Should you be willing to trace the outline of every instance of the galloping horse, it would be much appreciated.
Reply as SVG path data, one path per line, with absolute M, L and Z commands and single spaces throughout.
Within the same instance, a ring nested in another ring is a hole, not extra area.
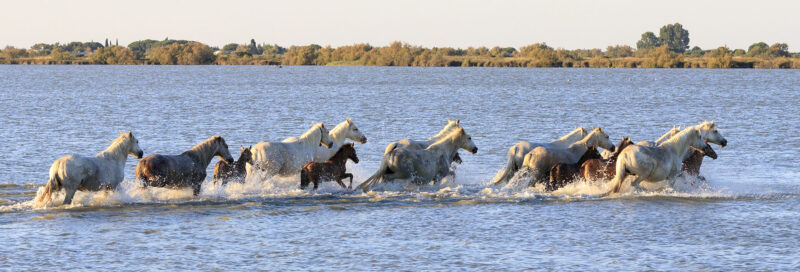
M 423 150 L 402 148 L 393 150 L 383 157 L 381 165 L 377 171 L 360 185 L 359 188 L 365 191 L 369 190 L 376 182 L 386 182 L 401 179 L 410 179 L 417 184 L 422 184 L 431 181 L 438 183 L 441 179 L 450 174 L 450 166 L 453 157 L 452 154 L 459 148 L 464 149 L 474 154 L 478 151 L 470 136 L 465 132 L 463 128 L 459 127 Z
M 246 166 L 247 177 L 252 176 L 256 170 L 263 171 L 268 177 L 275 176 L 288 176 L 297 175 L 305 164 L 314 160 L 314 155 L 318 146 L 332 147 L 333 143 L 328 132 L 323 123 L 315 124 L 298 138 L 292 137 L 288 138 L 281 142 L 261 142 L 255 145 L 251 148 L 252 156 L 252 163 Z
M 522 166 L 524 162 L 525 155 L 535 148 L 541 146 L 545 147 L 566 148 L 572 144 L 582 139 L 588 135 L 588 133 L 584 127 L 578 127 L 566 135 L 548 143 L 533 143 L 526 141 L 522 141 L 510 147 L 507 153 L 506 160 L 507 162 L 504 168 L 500 169 L 490 183 L 497 186 L 509 181 Z
M 198 144 L 179 155 L 168 155 L 152 154 L 139 161 L 136 168 L 136 175 L 137 179 L 142 181 L 144 186 L 181 188 L 179 187 L 192 187 L 194 196 L 199 194 L 202 183 L 206 176 L 206 169 L 215 155 L 228 163 L 233 163 L 233 159 L 229 152 L 228 147 L 224 139 L 220 136 L 213 136 L 208 139 Z
M 221 180 L 223 186 L 230 180 L 244 181 L 244 179 L 246 172 L 246 164 L 251 163 L 252 159 L 252 154 L 250 150 L 251 146 L 247 148 L 240 147 L 241 151 L 239 158 L 232 164 L 228 163 L 223 160 L 218 161 L 215 165 L 213 173 L 213 180 L 215 184 Z
M 707 156 L 713 159 L 717 159 L 717 155 L 714 149 L 708 144 L 705 149 L 699 150 L 694 148 L 690 149 L 687 155 L 684 159 L 682 163 L 682 172 L 695 176 L 699 176 L 699 171 L 704 157 Z
M 453 121 L 448 119 L 447 125 L 434 136 L 430 137 L 426 140 L 415 140 L 405 139 L 390 143 L 385 149 L 384 156 L 393 150 L 400 148 L 414 149 L 418 150 L 425 149 L 430 145 L 447 136 L 451 132 L 460 127 L 460 120 Z
M 534 185 L 539 182 L 546 182 L 549 177 L 549 171 L 556 163 L 565 163 L 572 164 L 576 163 L 589 147 L 599 147 L 610 150 L 614 150 L 614 145 L 610 142 L 609 137 L 601 128 L 595 128 L 585 137 L 581 140 L 572 144 L 566 148 L 550 147 L 540 146 L 535 148 L 525 155 L 523 165 L 530 168 L 534 172 L 534 177 L 530 185 Z
M 353 123 L 349 117 L 347 119 L 330 130 L 329 135 L 332 141 L 332 144 L 329 149 L 321 146 L 317 147 L 314 154 L 314 161 L 319 162 L 324 162 L 329 160 L 333 155 L 337 153 L 339 149 L 344 143 L 345 139 L 349 139 L 363 144 L 367 143 L 367 138 Z
M 41 195 L 37 199 L 37 203 L 50 198 L 52 193 L 65 189 L 66 195 L 63 204 L 71 204 L 74 194 L 78 190 L 96 191 L 106 189 L 115 189 L 124 177 L 124 167 L 128 154 L 140 159 L 144 155 L 138 144 L 138 141 L 130 131 L 126 133 L 120 133 L 119 137 L 114 140 L 110 146 L 93 157 L 89 157 L 77 155 L 69 155 L 59 158 L 51 165 L 48 180 Z
M 616 168 L 616 162 L 619 155 L 624 149 L 633 143 L 628 137 L 624 137 L 616 147 L 614 152 L 605 159 L 591 159 L 584 162 L 580 167 L 580 175 L 587 180 L 596 180 L 600 178 L 608 180 L 614 177 Z
M 576 163 L 572 164 L 563 163 L 559 163 L 553 166 L 549 172 L 550 176 L 549 182 L 546 185 L 546 190 L 551 191 L 558 189 L 575 180 L 579 177 L 580 173 L 579 167 L 588 160 L 597 159 L 602 158 L 596 147 L 591 146 Z
M 603 195 L 619 192 L 623 183 L 628 175 L 636 175 L 635 180 L 631 182 L 631 186 L 638 187 L 641 182 L 657 182 L 674 179 L 680 172 L 682 161 L 691 146 L 702 150 L 707 146 L 706 142 L 718 144 L 723 147 L 727 145 L 727 140 L 721 135 L 713 121 L 702 123 L 698 125 L 686 128 L 676 135 L 663 142 L 657 147 L 634 145 L 627 148 L 620 153 L 616 166 L 616 174 L 612 182 L 612 189 Z
M 327 162 L 310 162 L 305 165 L 301 171 L 301 189 L 305 189 L 312 181 L 314 184 L 314 189 L 317 189 L 320 182 L 335 180 L 342 188 L 352 188 L 353 175 L 350 173 L 346 173 L 346 162 L 348 158 L 357 164 L 359 161 L 352 143 L 343 145 Z M 349 186 L 346 187 L 342 181 L 345 177 L 350 179 Z

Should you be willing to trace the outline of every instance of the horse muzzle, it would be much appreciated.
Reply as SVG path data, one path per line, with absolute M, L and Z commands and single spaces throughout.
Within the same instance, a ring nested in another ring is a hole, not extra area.
M 359 159 L 357 158 L 353 158 L 352 161 L 357 164 L 358 162 L 359 164 Z
M 724 139 L 720 142 L 720 146 L 723 147 L 725 147 L 727 145 L 727 141 L 728 140 Z
M 473 154 L 476 154 L 478 152 L 478 148 L 476 147 L 475 147 L 469 151 Z
M 367 143 L 367 139 L 366 137 L 362 137 L 359 141 L 360 141 L 360 144 L 364 144 Z
M 143 156 L 143 151 L 139 151 L 136 153 L 136 157 L 137 159 L 141 159 Z
M 615 152 L 616 147 L 615 145 L 611 145 L 611 146 L 608 150 L 611 152 Z

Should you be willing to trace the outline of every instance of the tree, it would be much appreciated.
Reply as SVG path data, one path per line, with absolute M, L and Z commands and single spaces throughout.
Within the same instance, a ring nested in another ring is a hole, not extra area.
M 659 44 L 668 46 L 669 50 L 674 52 L 681 53 L 685 52 L 689 47 L 689 34 L 688 30 L 684 29 L 680 23 L 675 23 L 661 27 L 659 37 Z
M 691 57 L 702 57 L 704 53 L 704 51 L 698 46 L 694 46 L 691 50 L 687 51 L 686 54 Z
M 608 46 L 606 52 L 605 51 L 605 56 L 615 58 L 621 58 L 633 56 L 633 52 L 634 50 L 630 46 L 624 45 L 618 45 L 614 46 Z
M 657 47 L 661 45 L 659 41 L 658 37 L 656 37 L 654 33 L 649 31 L 644 33 L 643 33 L 640 40 L 636 43 L 637 49 L 643 49 Z
M 769 46 L 765 43 L 763 42 L 757 42 L 759 43 L 755 43 L 748 47 L 748 53 L 753 51 L 755 48 L 755 50 L 767 48 Z
M 221 50 L 231 52 L 235 50 L 236 50 L 239 45 L 235 43 L 230 43 L 223 46 Z
M 97 50 L 89 57 L 92 63 L 99 64 L 135 64 L 135 53 L 131 49 L 120 46 L 113 46 L 101 48 Z

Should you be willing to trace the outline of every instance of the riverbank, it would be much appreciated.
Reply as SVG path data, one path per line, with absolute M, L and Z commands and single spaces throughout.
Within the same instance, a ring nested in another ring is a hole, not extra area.
M 515 57 L 496 58 L 492 57 L 458 56 L 448 56 L 435 63 L 413 63 L 409 65 L 380 65 L 367 63 L 358 60 L 350 61 L 338 61 L 320 64 L 306 64 L 320 66 L 409 66 L 432 67 L 554 67 L 577 68 L 744 68 L 767 69 L 800 69 L 800 58 L 781 58 L 765 59 L 745 57 L 732 57 L 728 60 L 721 61 L 702 57 L 686 58 L 671 58 L 667 59 L 627 57 L 623 58 L 615 58 L 599 57 L 575 60 L 558 60 L 552 61 L 533 58 Z M 104 65 L 107 63 L 97 63 L 87 57 L 68 60 L 57 60 L 47 57 L 37 57 L 39 58 L 0 59 L 0 64 L 11 65 Z M 211 63 L 194 65 L 297 65 L 283 62 L 279 59 L 271 59 L 252 58 L 236 60 L 217 60 Z M 127 65 L 163 65 L 148 59 L 136 59 L 122 64 Z

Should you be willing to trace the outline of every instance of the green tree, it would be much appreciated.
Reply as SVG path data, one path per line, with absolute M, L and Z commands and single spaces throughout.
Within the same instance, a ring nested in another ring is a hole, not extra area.
M 141 40 L 133 42 L 128 45 L 128 48 L 133 51 L 137 59 L 141 59 L 145 57 L 147 51 L 151 50 L 158 41 L 150 39 L 145 39 L 147 40 Z
M 112 45 L 112 46 L 101 48 L 95 51 L 89 58 L 93 63 L 98 64 L 135 64 L 136 55 L 131 49 L 120 46 L 116 46 Z
M 656 37 L 654 33 L 649 31 L 644 33 L 643 33 L 640 40 L 636 43 L 637 49 L 643 49 L 656 47 L 660 46 L 660 43 L 658 37 Z
M 239 45 L 235 43 L 230 43 L 223 46 L 221 50 L 231 52 L 236 50 Z
M 675 23 L 661 27 L 659 36 L 659 40 L 660 44 L 668 46 L 669 50 L 674 52 L 681 53 L 685 52 L 689 47 L 689 34 L 688 30 L 684 29 L 680 23 Z
M 694 46 L 694 47 L 686 52 L 686 55 L 690 57 L 702 57 L 704 54 L 704 50 L 697 46 Z

